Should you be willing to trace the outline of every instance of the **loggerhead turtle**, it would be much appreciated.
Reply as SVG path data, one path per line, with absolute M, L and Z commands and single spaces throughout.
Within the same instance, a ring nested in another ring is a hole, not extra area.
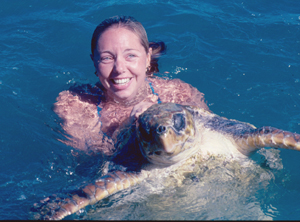
M 63 197 L 51 196 L 34 205 L 32 209 L 35 219 L 61 219 L 89 205 L 93 205 L 100 200 L 119 191 L 133 186 L 147 178 L 153 176 L 153 171 L 165 172 L 167 168 L 169 173 L 187 164 L 195 163 L 197 159 L 212 156 L 223 156 L 243 162 L 252 153 L 260 148 L 269 147 L 300 150 L 300 135 L 268 126 L 265 126 L 257 129 L 253 125 L 234 120 L 230 120 L 199 108 L 188 106 L 184 106 L 172 103 L 165 103 L 163 104 L 157 104 L 152 106 L 142 114 L 134 125 L 124 125 L 117 133 L 117 139 L 116 147 L 118 151 L 112 158 L 112 162 L 117 165 L 121 165 L 120 170 L 114 170 L 99 178 L 95 182 L 85 186 L 80 190 L 69 192 Z

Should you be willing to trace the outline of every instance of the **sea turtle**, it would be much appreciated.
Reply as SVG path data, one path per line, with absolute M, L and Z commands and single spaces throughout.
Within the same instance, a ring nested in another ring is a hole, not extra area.
M 205 158 L 211 156 L 224 156 L 232 160 L 237 160 L 241 162 L 248 158 L 250 154 L 260 148 L 269 147 L 300 150 L 300 135 L 295 133 L 290 132 L 267 126 L 256 129 L 253 125 L 234 120 L 230 120 L 197 107 L 185 106 L 172 103 L 165 103 L 153 105 L 141 115 L 135 123 L 130 125 L 125 125 L 118 130 L 116 138 L 118 142 L 116 143 L 117 153 L 112 157 L 111 162 L 120 167 L 116 167 L 105 175 L 101 177 L 94 182 L 83 187 L 82 189 L 66 193 L 64 197 L 54 195 L 45 199 L 40 203 L 36 203 L 32 209 L 36 219 L 61 219 L 89 205 L 92 205 L 104 198 L 119 191 L 133 186 L 149 177 L 153 176 L 155 171 L 165 175 L 166 170 L 168 175 L 184 166 L 194 163 L 201 158 Z

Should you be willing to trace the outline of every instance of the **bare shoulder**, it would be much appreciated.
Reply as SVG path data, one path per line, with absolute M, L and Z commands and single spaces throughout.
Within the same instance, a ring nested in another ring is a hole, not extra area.
M 156 78 L 152 78 L 151 81 L 152 81 L 155 88 L 155 90 L 158 94 L 162 102 L 171 102 L 183 105 L 188 105 L 195 106 L 209 110 L 204 100 L 204 94 L 190 84 L 183 81 L 179 79 L 172 79 Z
M 91 90 L 87 90 L 86 87 L 79 86 L 81 87 L 75 86 L 77 87 L 72 87 L 68 90 L 60 92 L 58 98 L 57 96 L 57 101 L 54 105 L 53 109 L 56 114 L 61 118 L 66 121 L 66 120 L 75 119 L 83 117 L 88 118 L 86 117 L 95 118 L 97 103 L 98 103 L 99 95 Z
M 153 78 L 149 78 L 149 81 L 156 85 L 157 86 L 162 86 L 162 85 L 166 87 L 171 87 L 175 85 L 183 83 L 184 84 L 188 84 L 179 79 L 172 79 L 157 77 L 151 77 Z
M 194 89 L 198 90 L 190 84 L 183 81 L 179 79 L 174 79 L 156 78 L 151 78 L 150 80 L 157 88 L 161 88 L 163 91 L 168 92 L 169 92 L 170 89 L 177 91 Z

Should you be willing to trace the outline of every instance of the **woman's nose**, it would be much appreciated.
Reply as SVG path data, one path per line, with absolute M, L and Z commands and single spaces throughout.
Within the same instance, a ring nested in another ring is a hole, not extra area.
M 116 58 L 114 65 L 114 68 L 115 72 L 119 73 L 120 74 L 124 72 L 125 72 L 125 61 L 121 58 Z

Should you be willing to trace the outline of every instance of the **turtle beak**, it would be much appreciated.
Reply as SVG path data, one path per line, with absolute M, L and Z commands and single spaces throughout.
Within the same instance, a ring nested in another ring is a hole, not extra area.
M 176 149 L 178 146 L 178 135 L 172 130 L 170 126 L 167 126 L 161 125 L 157 127 L 157 133 L 158 137 L 157 140 L 158 140 L 160 144 L 159 149 L 165 153 L 169 155 L 173 155 L 176 150 Z
M 164 103 L 166 104 L 154 105 L 152 106 L 142 114 L 139 117 L 137 126 L 137 133 L 142 154 L 146 158 L 151 162 L 160 165 L 171 165 L 187 158 L 193 154 L 196 149 L 189 149 L 193 146 L 196 130 L 194 123 L 193 116 L 191 112 L 183 107 L 183 106 L 172 103 Z
M 170 154 L 172 154 L 175 149 L 174 143 L 173 145 L 172 142 L 168 139 L 161 138 L 160 141 L 162 145 L 163 150 L 167 153 Z

